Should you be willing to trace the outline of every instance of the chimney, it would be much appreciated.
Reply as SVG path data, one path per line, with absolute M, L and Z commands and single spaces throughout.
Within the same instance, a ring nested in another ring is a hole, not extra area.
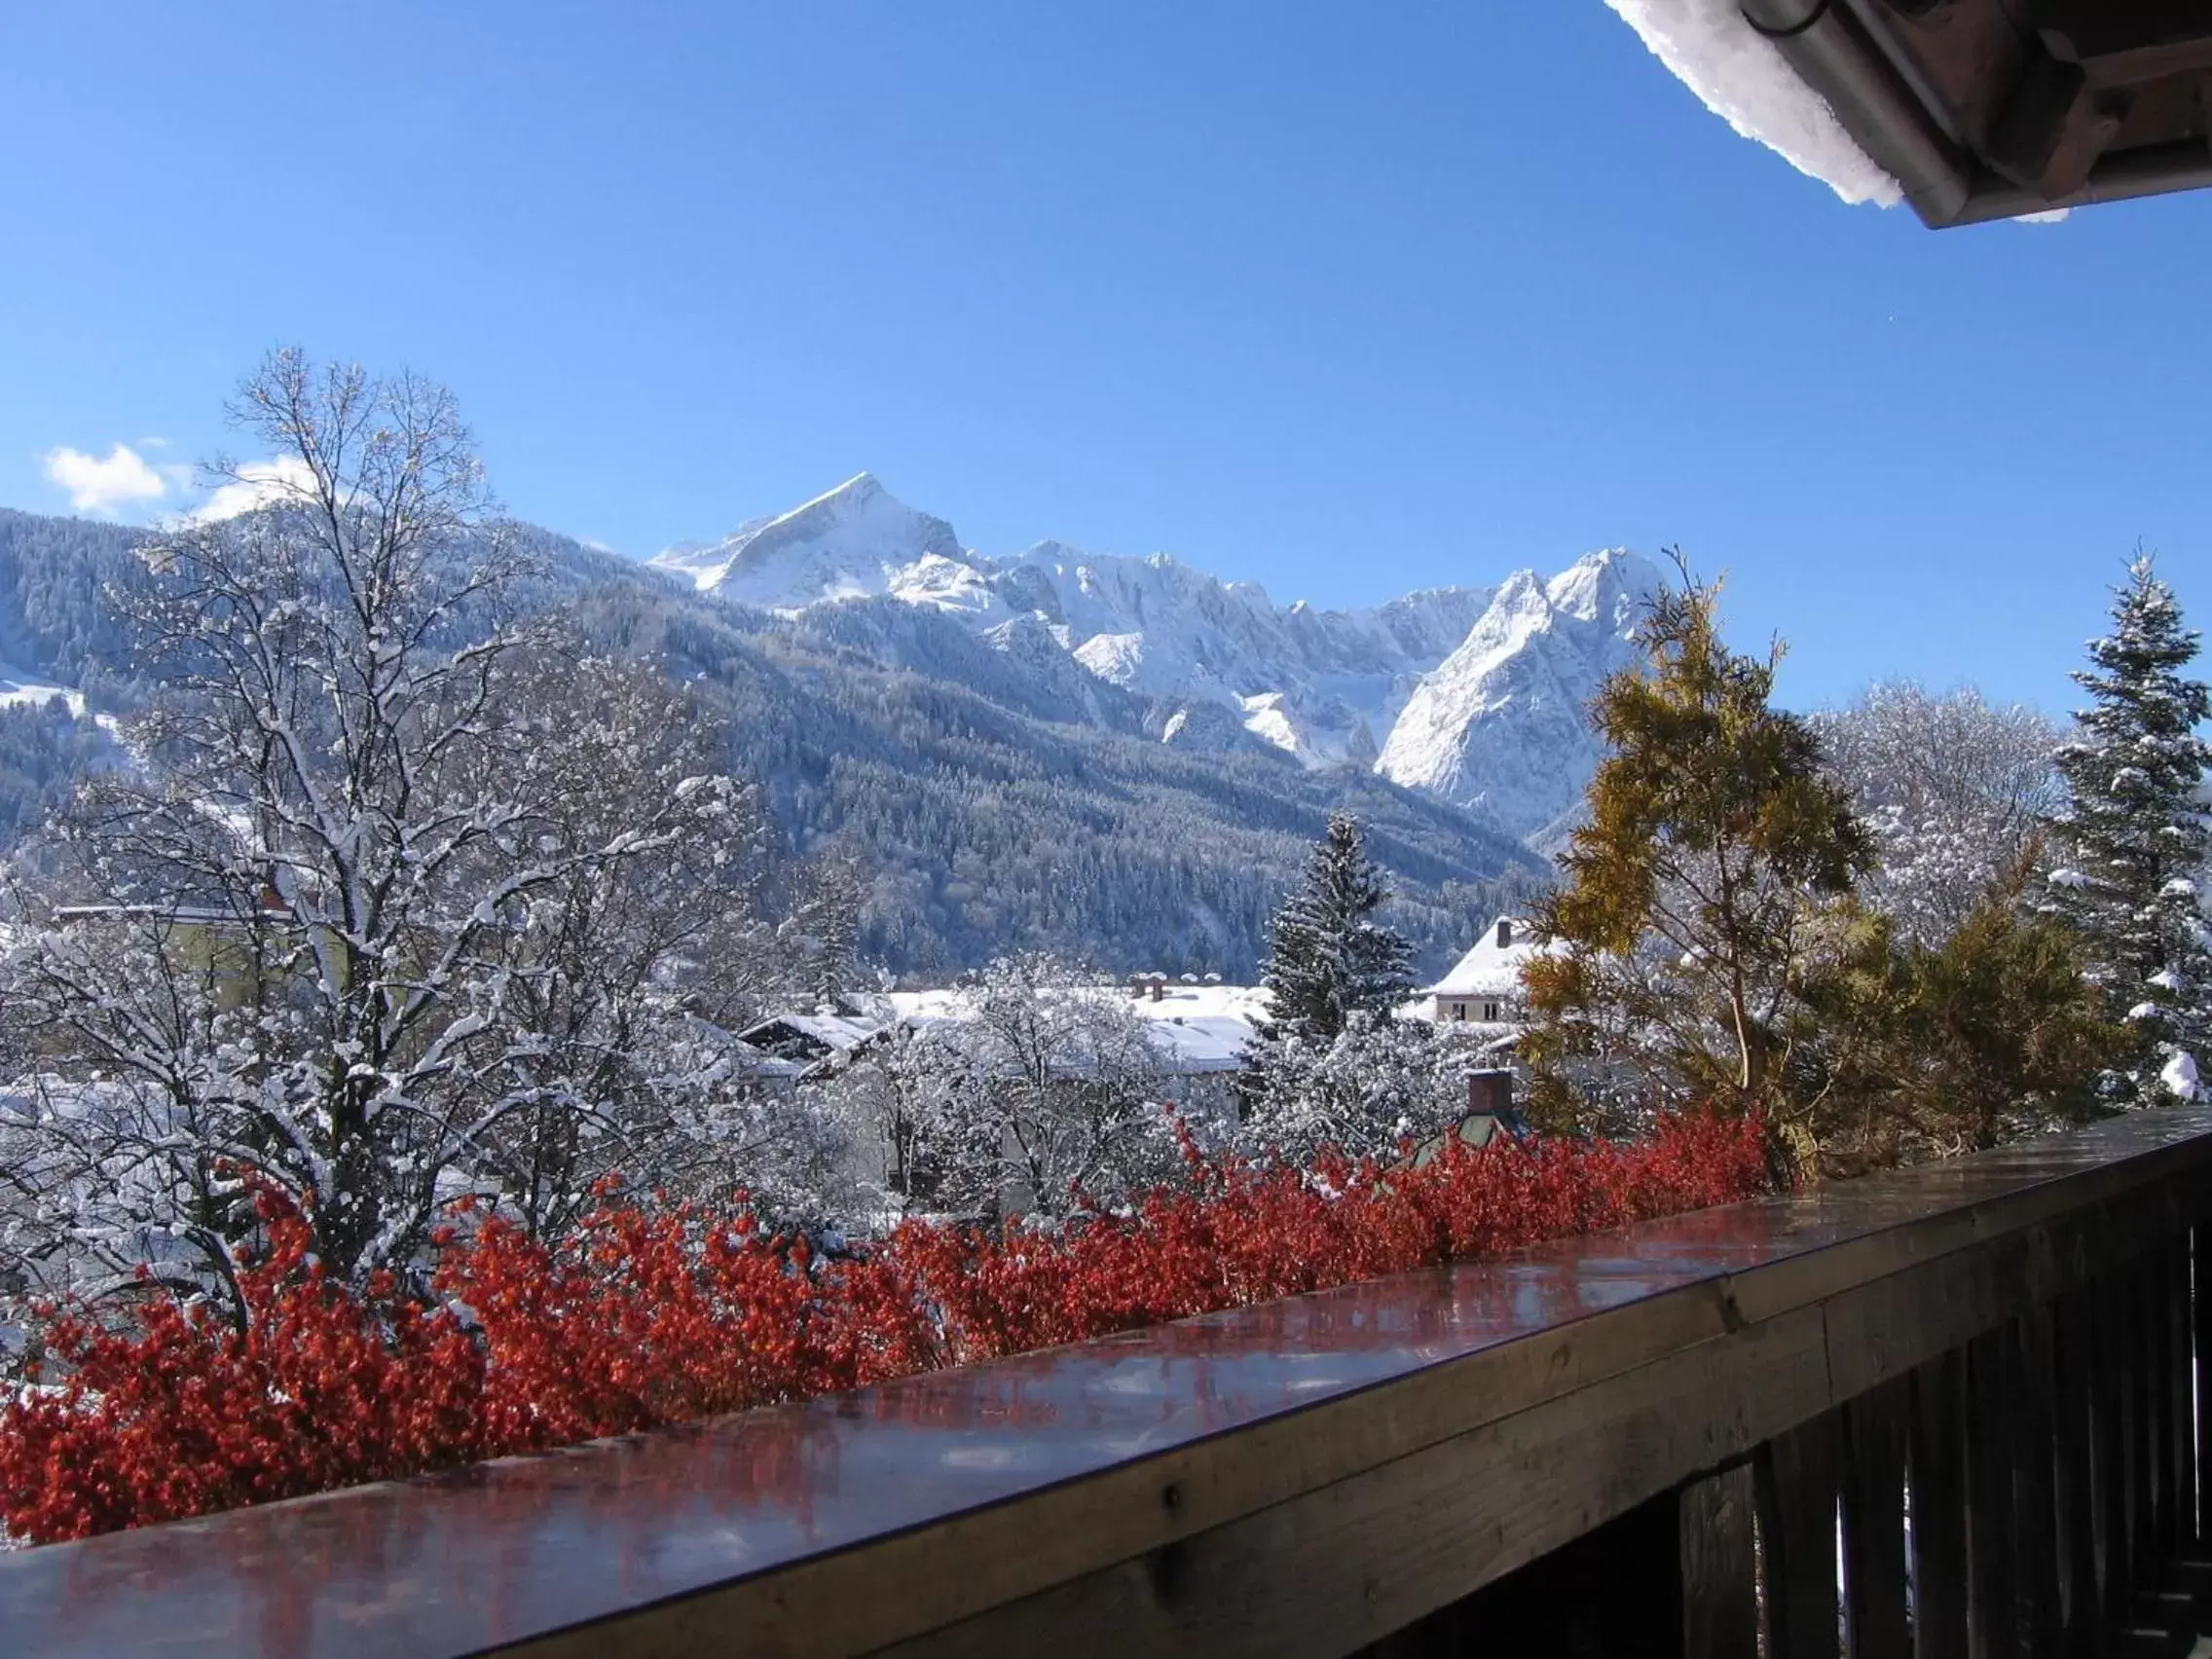
M 1166 977 L 1164 974 L 1155 974 L 1150 980 L 1150 993 L 1152 1002 L 1161 1002 L 1164 1000 L 1164 992 L 1166 984 Z
M 1499 918 L 1496 924 L 1496 945 L 1501 950 L 1510 947 L 1512 940 L 1512 924 L 1509 918 Z
M 1470 1115 L 1498 1115 L 1511 1110 L 1513 1072 L 1503 1069 L 1476 1071 L 1468 1073 L 1468 1110 Z

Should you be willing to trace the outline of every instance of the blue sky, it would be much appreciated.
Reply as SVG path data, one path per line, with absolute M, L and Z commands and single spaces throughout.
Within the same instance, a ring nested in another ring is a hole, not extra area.
M 1170 550 L 1204 569 L 1330 605 L 1562 563 L 1596 545 L 1684 546 L 1701 569 L 1729 571 L 1732 632 L 1790 639 L 1787 694 L 1813 703 L 1898 671 L 2056 706 L 2125 551 L 2148 541 L 2199 621 L 2212 616 L 2212 499 L 2206 484 L 2212 194 L 2100 208 L 2056 225 L 1927 233 L 1902 210 L 1852 209 L 1705 112 L 1598 0 L 1459 3 L 768 4 L 111 4 L 0 12 L 0 504 L 67 511 L 47 458 L 129 444 L 156 469 L 219 448 L 224 393 L 271 344 L 434 373 L 461 394 L 504 499 L 518 514 L 640 555 L 797 502 L 864 467 L 991 553 L 1051 535 L 1106 552 Z

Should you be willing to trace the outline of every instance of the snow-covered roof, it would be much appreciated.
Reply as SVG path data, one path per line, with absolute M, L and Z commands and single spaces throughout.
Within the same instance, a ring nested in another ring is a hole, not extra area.
M 803 1062 L 775 1055 L 734 1037 L 728 1040 L 729 1057 L 738 1072 L 756 1081 L 775 1080 L 795 1081 L 805 1076 L 811 1068 Z
M 1120 1004 L 1150 1023 L 1150 1033 L 1164 1069 L 1179 1076 L 1236 1071 L 1243 1066 L 1243 1052 L 1267 1010 L 1267 994 L 1263 987 L 1169 983 L 1156 1002 L 1149 993 L 1134 997 L 1126 986 L 1101 986 L 1089 994 Z M 973 1017 L 970 993 L 958 988 L 892 993 L 883 998 L 901 1023 L 917 1030 L 936 1024 L 957 1024 Z
M 861 1017 L 814 1013 L 781 1013 L 756 1023 L 738 1036 L 754 1048 L 779 1028 L 797 1033 L 838 1052 L 847 1052 L 879 1036 L 885 1027 L 882 1021 Z
M 1479 940 L 1426 994 L 1431 997 L 1502 998 L 1519 994 L 1523 966 L 1547 947 L 1538 944 L 1529 923 L 1517 918 L 1502 917 L 1495 920 Z M 1505 933 L 1507 943 L 1499 944 L 1501 930 Z
M 1900 184 L 1863 152 L 1822 96 L 1800 79 L 1774 43 L 1751 26 L 1736 0 L 1606 0 L 1669 70 L 1741 135 L 1769 147 L 1802 172 L 1825 183 L 1848 203 L 1895 204 L 1903 198 Z
M 2049 222 L 2078 205 L 2212 186 L 2198 99 L 2186 91 L 2180 74 L 2212 60 L 2212 7 L 2108 3 L 2024 10 L 2013 0 L 1943 0 L 1943 4 L 1832 5 L 1826 0 L 1607 0 L 1672 72 L 1739 133 L 1762 143 L 1852 203 L 1909 203 L 1930 227 L 2006 218 Z
M 1158 998 L 1133 995 L 1128 986 L 1103 985 L 1077 992 L 1124 1008 L 1145 1021 L 1162 1069 L 1174 1076 L 1233 1072 L 1243 1068 L 1243 1055 L 1267 1011 L 1267 991 L 1255 986 L 1168 983 Z M 977 1017 L 973 991 L 958 987 L 890 993 L 866 999 L 861 1013 L 840 1015 L 783 1012 L 759 1021 L 729 1041 L 750 1052 L 744 1063 L 756 1075 L 806 1075 L 813 1067 L 772 1057 L 767 1049 L 790 1032 L 801 1035 L 839 1054 L 850 1053 L 895 1027 L 914 1032 L 962 1026 Z

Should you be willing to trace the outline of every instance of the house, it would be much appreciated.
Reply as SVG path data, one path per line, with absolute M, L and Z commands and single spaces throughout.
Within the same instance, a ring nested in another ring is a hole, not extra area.
M 1523 919 L 1501 916 L 1444 977 L 1421 993 L 1427 1007 L 1416 1006 L 1419 1013 L 1442 1024 L 1518 1025 L 1527 1012 L 1521 973 L 1528 961 L 1547 948 L 1549 943 Z
M 1532 1132 L 1525 1116 L 1513 1103 L 1515 1075 L 1511 1068 L 1484 1068 L 1469 1073 L 1467 1111 L 1450 1127 L 1419 1144 L 1406 1163 L 1419 1170 L 1440 1156 L 1454 1139 L 1474 1150 L 1482 1150 L 1502 1134 L 1509 1140 L 1523 1140 Z
M 1135 997 L 1104 985 L 1075 993 L 1125 1006 L 1143 1021 L 1159 1077 L 1171 1082 L 1178 1106 L 1205 1113 L 1227 1111 L 1229 1080 L 1245 1068 L 1247 1051 L 1266 1014 L 1266 990 L 1189 977 L 1178 983 L 1157 975 L 1134 978 Z M 777 1012 L 733 1035 L 741 1068 L 765 1087 L 787 1088 L 830 1073 L 897 1032 L 954 1031 L 977 1017 L 972 992 L 958 987 L 891 993 L 863 1000 L 855 1012 L 842 1014 Z
M 766 1060 L 753 1069 L 764 1082 L 793 1083 L 832 1070 L 860 1051 L 887 1036 L 891 1028 L 887 1021 L 847 1014 L 789 1012 L 773 1014 L 736 1034 L 739 1044 Z
M 1193 975 L 1175 981 L 1162 975 L 1132 976 L 1126 996 L 1106 985 L 1080 993 L 1124 1006 L 1144 1021 L 1161 1076 L 1191 1078 L 1236 1073 L 1244 1068 L 1246 1051 L 1266 1015 L 1267 993 L 1263 987 L 1223 984 L 1216 976 L 1203 980 Z M 882 999 L 900 1023 L 913 1029 L 963 1022 L 976 1017 L 969 992 L 955 988 L 893 993 Z
M 287 894 L 291 885 L 270 873 L 258 883 L 179 895 L 161 902 L 97 903 L 58 905 L 51 914 L 58 930 L 86 923 L 156 943 L 160 971 L 175 979 L 204 982 L 224 1010 L 238 1009 L 256 999 L 273 959 L 272 941 L 305 921 Z

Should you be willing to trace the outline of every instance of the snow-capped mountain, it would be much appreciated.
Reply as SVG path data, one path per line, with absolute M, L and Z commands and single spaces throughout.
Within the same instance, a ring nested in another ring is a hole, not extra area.
M 906 508 L 866 473 L 789 512 L 751 521 L 718 543 L 687 543 L 660 554 L 652 564 L 690 575 L 697 588 L 735 602 L 785 612 L 821 603 L 889 594 L 917 603 L 954 603 L 962 584 L 974 585 L 978 574 L 947 522 Z
M 1161 553 L 1143 558 L 1093 555 L 1050 540 L 1005 559 L 962 549 L 950 525 L 901 503 L 866 473 L 788 513 L 748 523 L 719 542 L 682 544 L 651 561 L 720 599 L 793 615 L 848 600 L 885 598 L 952 614 L 1015 655 L 1057 649 L 1093 677 L 1143 698 L 1157 710 L 1157 735 L 1169 743 L 1218 742 L 1228 722 L 1310 766 L 1356 765 L 1483 811 L 1518 835 L 1541 830 L 1574 802 L 1596 755 L 1580 711 L 1601 678 L 1627 658 L 1636 606 L 1658 579 L 1647 561 L 1621 551 L 1589 555 L 1550 579 L 1523 570 L 1496 586 L 1421 590 L 1377 607 L 1338 610 L 1276 605 L 1254 583 L 1225 583 Z
M 1634 553 L 1611 550 L 1588 555 L 1548 580 L 1527 570 L 1508 577 L 1463 641 L 1419 683 L 1394 724 L 1375 768 L 1393 781 L 1485 812 L 1526 836 L 1540 830 L 1572 806 L 1600 757 L 1600 745 L 1584 711 L 1604 679 L 1632 658 L 1631 633 L 1644 602 L 1661 580 L 1656 567 Z

